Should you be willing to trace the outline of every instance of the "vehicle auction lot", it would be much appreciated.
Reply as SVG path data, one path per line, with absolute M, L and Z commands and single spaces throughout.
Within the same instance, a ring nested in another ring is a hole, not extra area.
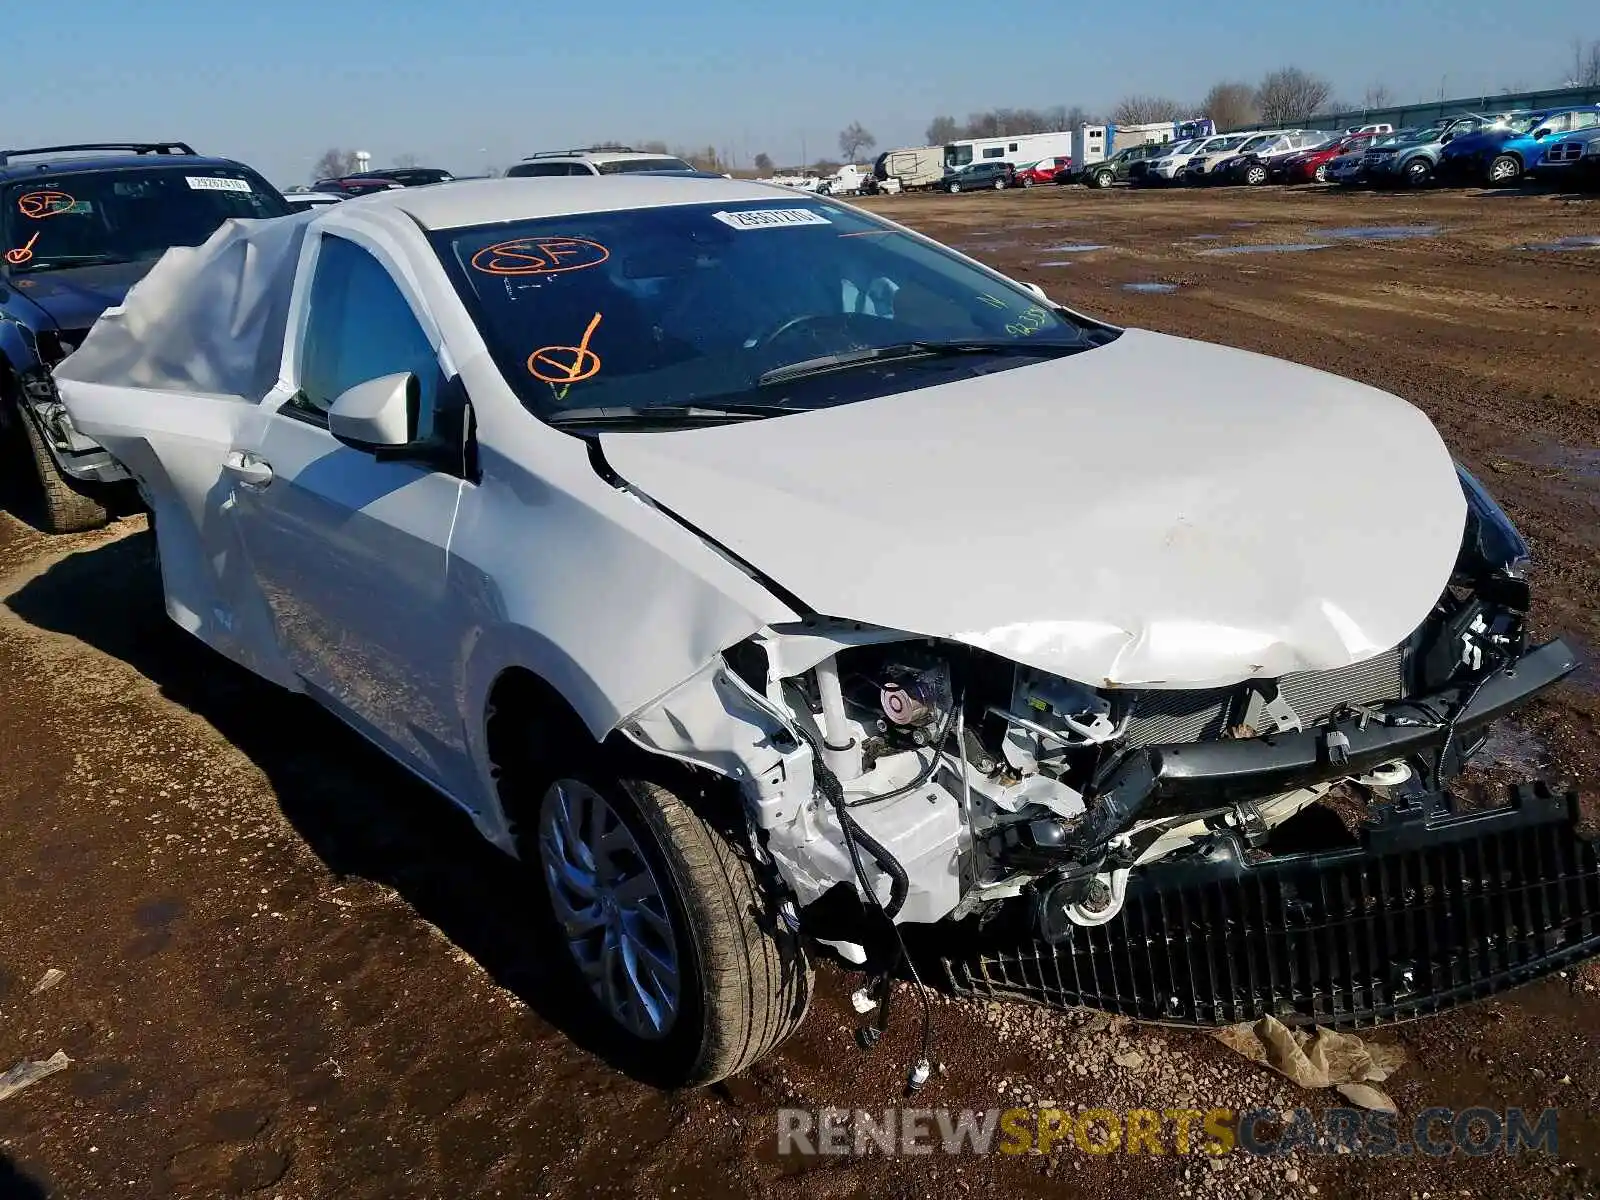
M 1385 1087 L 1408 1117 L 1429 1106 L 1561 1107 L 1561 1159 L 1382 1160 L 1087 1156 L 1069 1146 L 1052 1157 L 779 1158 L 777 1110 L 896 1105 L 916 1031 L 910 998 L 874 1056 L 854 1049 L 849 975 L 824 969 L 811 1017 L 798 1036 L 748 1074 L 706 1092 L 667 1096 L 607 1068 L 601 1039 L 553 997 L 516 871 L 446 806 L 323 713 L 222 662 L 166 620 L 153 544 L 140 521 L 54 541 L 0 515 L 0 1069 L 64 1049 L 73 1065 L 0 1104 L 0 1195 L 120 1196 L 847 1195 L 1290 1195 L 1568 1195 L 1600 1187 L 1600 967 L 1591 966 L 1456 1013 L 1378 1033 L 1412 1058 Z M 1591 663 L 1500 737 L 1480 782 L 1532 772 L 1575 781 L 1592 811 L 1600 798 L 1600 276 L 1600 249 L 1524 249 L 1600 232 L 1600 201 L 1522 192 L 1341 193 L 1278 189 L 1151 193 L 1044 187 L 1018 193 L 884 198 L 865 202 L 1096 316 L 1290 358 L 1392 390 L 1422 407 L 1527 535 L 1537 557 L 1536 621 L 1576 645 Z M 986 1109 L 1047 1100 L 1065 1109 L 1330 1106 L 1333 1093 L 1302 1093 L 1196 1034 L 1126 1027 L 1103 1018 L 949 1002 L 936 1008 L 939 1074 L 915 1104 Z M 1071 478 L 1017 481 L 1029 504 L 1073 503 Z M 1261 502 L 1295 484 L 1261 463 Z M 30 994 L 48 967 L 67 973 L 53 989 Z

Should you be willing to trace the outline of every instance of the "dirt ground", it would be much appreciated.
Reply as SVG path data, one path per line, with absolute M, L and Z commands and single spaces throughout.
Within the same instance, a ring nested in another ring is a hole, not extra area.
M 895 1105 L 916 1032 L 910 1006 L 873 1056 L 854 1048 L 849 975 L 825 967 L 811 1018 L 796 1040 L 744 1077 L 693 1095 L 654 1092 L 608 1067 L 604 1039 L 548 985 L 547 950 L 532 941 L 520 876 L 447 807 L 325 715 L 224 664 L 165 620 L 152 541 L 138 518 L 97 534 L 51 540 L 0 514 L 0 1068 L 64 1050 L 72 1065 L 0 1104 L 0 1197 L 793 1196 L 1300 1196 L 1592 1195 L 1600 1179 L 1600 968 L 1586 967 L 1453 1014 L 1385 1031 L 1412 1059 L 1388 1087 L 1407 1119 L 1429 1105 L 1562 1106 L 1560 1156 L 1381 1160 L 1158 1157 L 779 1158 L 776 1109 Z M 1111 320 L 1275 354 L 1373 383 L 1421 405 L 1521 526 L 1537 553 L 1538 622 L 1593 655 L 1600 641 L 1600 251 L 1524 249 L 1562 236 L 1600 234 L 1600 201 L 1517 194 L 1330 195 L 1274 189 L 1146 194 L 1044 188 L 1018 194 L 895 198 L 869 204 L 1046 288 L 1053 298 Z M 1091 1016 L 949 1001 L 936 1004 L 939 1073 L 917 1103 L 985 1108 L 1046 1099 L 1069 1108 L 1330 1105 L 1231 1056 L 1206 1035 L 1137 1028 Z M 1500 773 L 1538 771 L 1600 797 L 1600 673 L 1591 665 L 1499 740 Z M 1432 226 L 1428 236 L 1352 239 L 1348 227 Z M 1220 254 L 1237 246 L 1310 243 L 1322 249 Z M 47 991 L 32 991 L 50 967 L 66 975 Z

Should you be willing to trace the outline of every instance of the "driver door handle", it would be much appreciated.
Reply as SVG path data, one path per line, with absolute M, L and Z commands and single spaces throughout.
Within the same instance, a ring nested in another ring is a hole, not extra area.
M 275 477 L 271 464 L 254 454 L 236 450 L 229 452 L 225 461 L 225 468 L 241 485 L 258 490 L 267 487 Z

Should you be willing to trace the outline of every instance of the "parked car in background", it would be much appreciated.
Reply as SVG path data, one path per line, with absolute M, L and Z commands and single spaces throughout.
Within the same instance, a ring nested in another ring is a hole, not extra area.
M 490 919 L 547 948 L 536 986 L 616 1063 L 666 1086 L 708 1085 L 762 1059 L 805 1019 L 819 941 L 859 964 L 881 997 L 906 959 L 901 929 L 1006 995 L 1178 1023 L 1403 1019 L 1550 974 L 1595 950 L 1576 932 L 1595 890 L 1575 805 L 1544 790 L 1508 807 L 1468 810 L 1449 791 L 1497 723 L 1579 667 L 1571 647 L 1534 637 L 1526 542 L 1421 411 L 1395 395 L 1288 361 L 1097 320 L 855 206 L 742 181 L 650 178 L 491 182 L 402 190 L 286 220 L 232 223 L 198 253 L 170 257 L 57 371 L 70 415 L 150 487 L 166 609 L 185 630 L 240 667 L 317 703 L 460 809 L 522 883 L 475 893 Z M 1359 836 L 1310 810 L 1331 793 L 1368 818 Z M 885 454 L 914 469 L 925 504 L 884 483 Z M 1035 480 L 1052 480 L 1085 503 L 1018 504 Z M 940 586 L 932 563 L 964 565 L 981 585 Z M 1121 983 L 1123 965 L 1160 972 L 1155 987 Z M 909 1083 L 933 1071 L 926 1041 Z M 444 1012 L 424 1037 L 459 1032 Z
M 1594 188 L 1600 175 L 1600 128 L 1594 128 L 1562 139 L 1546 151 L 1538 174 L 1542 181 L 1558 183 L 1584 189 Z
M 1432 181 L 1445 147 L 1460 138 L 1492 125 L 1495 118 L 1478 114 L 1464 114 L 1445 119 L 1401 137 L 1387 139 L 1367 152 L 1365 163 L 1367 181 L 1375 186 L 1392 186 L 1421 187 Z
M 1270 181 L 1274 166 L 1289 156 L 1326 145 L 1333 135 L 1320 131 L 1298 131 L 1280 135 L 1248 151 L 1243 147 L 1232 157 L 1222 161 L 1213 170 L 1210 181 L 1219 184 L 1241 184 L 1258 187 Z
M 1367 182 L 1365 164 L 1367 155 L 1373 149 L 1389 145 L 1410 136 L 1416 130 L 1408 128 L 1396 132 L 1375 135 L 1370 143 L 1363 148 L 1358 148 L 1336 156 L 1325 164 L 1324 176 L 1326 181 L 1345 187 L 1364 186 Z
M 1159 156 L 1167 147 L 1168 143 L 1148 142 L 1127 147 L 1117 152 L 1109 158 L 1085 167 L 1077 176 L 1079 182 L 1091 187 L 1108 188 L 1119 182 L 1129 182 L 1131 169 L 1137 164 L 1145 164 Z
M 1351 127 L 1345 131 L 1347 135 L 1381 135 L 1393 133 L 1394 129 L 1391 123 L 1377 123 Z
M 1437 172 L 1442 182 L 1499 185 L 1513 184 L 1525 175 L 1538 169 L 1546 148 L 1555 144 L 1566 134 L 1600 126 L 1600 106 L 1584 106 L 1514 114 L 1475 133 L 1455 139 L 1440 158 Z
M 690 163 L 673 155 L 648 152 L 639 152 L 626 148 L 591 148 L 540 152 L 514 165 L 505 172 L 507 177 L 586 176 L 643 173 L 698 173 Z
M 1251 154 L 1264 148 L 1289 131 L 1273 130 L 1236 135 L 1238 140 L 1208 150 L 1191 158 L 1184 168 L 1181 177 L 1182 181 L 1189 184 L 1205 184 L 1219 181 L 1213 172 L 1231 159 Z
M 1270 165 L 1271 178 L 1289 184 L 1318 183 L 1327 182 L 1327 165 L 1341 155 L 1364 152 L 1376 135 L 1369 133 L 1343 135 L 1321 145 L 1282 157 Z
M 199 246 L 229 218 L 273 218 L 293 211 L 276 189 L 252 169 L 234 160 L 199 155 L 185 143 L 100 143 L 0 151 L 0 240 L 7 249 L 0 261 L 0 463 L 27 464 L 33 478 L 27 482 L 39 524 L 50 533 L 82 531 L 105 524 L 122 491 L 131 499 L 133 488 L 123 467 L 71 423 L 54 385 L 52 369 L 77 347 L 105 308 L 117 305 L 171 246 Z
M 358 172 L 345 178 L 352 179 L 382 179 L 397 183 L 403 187 L 425 186 L 443 182 L 450 182 L 456 178 L 451 172 L 442 169 L 418 167 L 395 167 Z
M 314 191 L 307 188 L 288 189 L 282 193 L 284 199 L 291 209 L 298 211 L 336 204 L 347 198 L 340 193 Z
M 1016 169 L 1016 180 L 1020 186 L 1029 187 L 1039 184 L 1054 184 L 1063 173 L 1070 174 L 1073 161 L 1070 155 L 1056 155 Z
M 1222 135 L 1195 138 L 1163 146 L 1161 153 L 1148 160 L 1139 182 L 1141 186 L 1160 186 L 1178 181 L 1182 170 L 1194 157 L 1222 147 L 1224 143 L 1233 142 L 1240 135 Z
M 373 194 L 380 191 L 400 189 L 403 185 L 390 179 L 370 176 L 349 176 L 336 178 L 326 178 L 317 180 L 313 186 L 316 191 L 337 194 L 344 198 L 350 198 Z
M 940 187 L 951 194 L 982 189 L 1003 190 L 1016 185 L 1016 169 L 1011 163 L 1003 161 L 975 162 L 946 175 Z

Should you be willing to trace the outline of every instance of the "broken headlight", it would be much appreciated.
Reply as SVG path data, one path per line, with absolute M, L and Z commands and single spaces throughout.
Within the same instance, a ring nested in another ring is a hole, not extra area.
M 1517 529 L 1482 484 L 1469 472 L 1458 464 L 1457 469 L 1468 507 L 1457 570 L 1475 581 L 1497 575 L 1522 579 L 1530 560 L 1529 547 Z

